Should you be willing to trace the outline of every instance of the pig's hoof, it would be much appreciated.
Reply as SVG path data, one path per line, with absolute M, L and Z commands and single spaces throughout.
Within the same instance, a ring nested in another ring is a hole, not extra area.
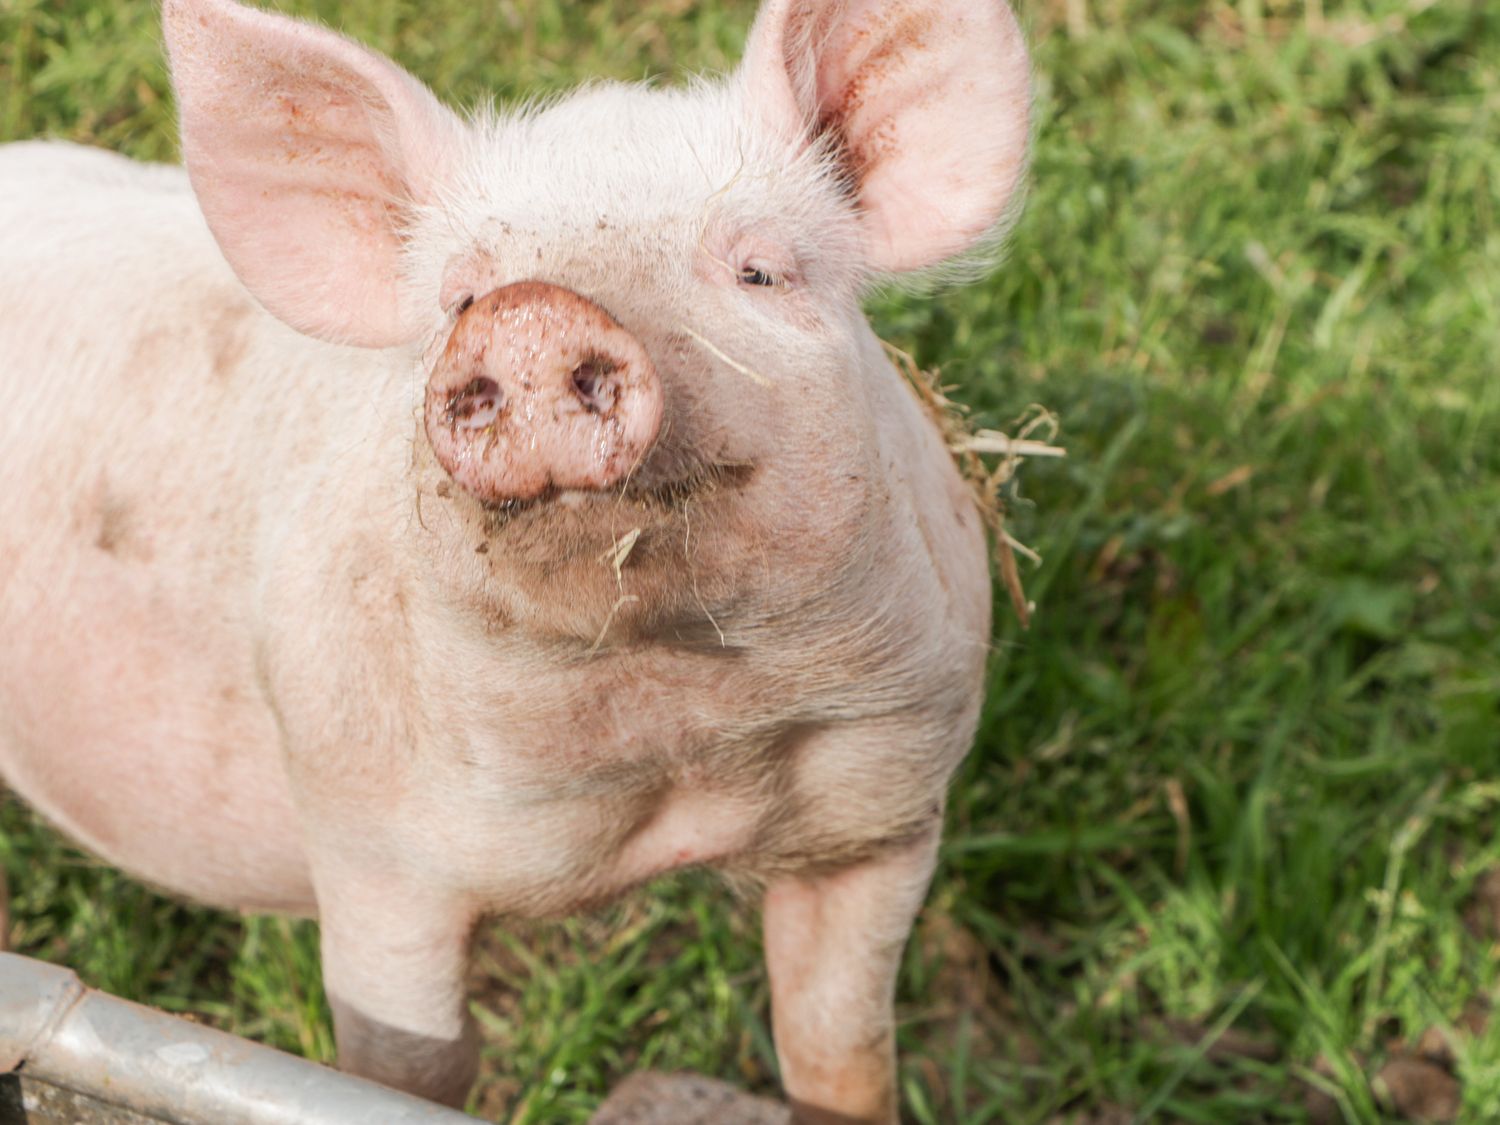
M 743 1093 L 727 1083 L 691 1074 L 670 1074 L 643 1072 L 631 1076 L 621 1083 L 590 1120 L 590 1125 L 791 1125 L 790 1110 L 780 1103 Z

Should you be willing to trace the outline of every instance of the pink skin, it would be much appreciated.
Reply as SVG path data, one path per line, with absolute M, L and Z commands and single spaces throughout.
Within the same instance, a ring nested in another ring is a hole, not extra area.
M 1025 47 L 1009 7 L 991 0 L 937 5 L 926 0 L 848 0 L 841 4 L 767 0 L 748 47 L 744 67 L 781 120 L 798 125 L 809 118 L 835 125 L 847 144 L 849 164 L 860 173 L 868 251 L 873 262 L 884 270 L 901 271 L 933 266 L 985 237 L 1013 199 L 1026 163 L 1030 92 Z M 808 50 L 818 51 L 814 68 L 788 67 L 788 62 Z M 975 112 L 991 106 L 985 129 L 975 129 L 973 114 L 955 111 L 961 105 Z
M 782 879 L 769 886 L 764 905 L 766 955 L 772 988 L 774 1029 L 783 1078 L 801 1120 L 811 1125 L 835 1125 L 850 1121 L 888 1121 L 898 1116 L 892 1087 L 883 1079 L 894 1067 L 893 984 L 906 937 L 922 900 L 936 858 L 936 833 L 878 861 L 832 874 Z
M 463 309 L 428 382 L 425 417 L 426 432 L 441 465 L 468 493 L 487 503 L 532 500 L 550 489 L 606 489 L 621 481 L 644 460 L 661 426 L 663 394 L 660 379 L 642 345 L 595 304 L 566 289 L 536 281 L 508 285 L 471 302 Z
M 462 1102 L 478 1057 L 464 992 L 469 936 L 482 916 L 547 917 L 595 904 L 686 865 L 714 867 L 761 887 L 777 1047 L 787 1094 L 804 1122 L 897 1121 L 892 999 L 899 953 L 932 871 L 947 782 L 973 738 L 985 677 L 991 595 L 983 530 L 946 446 L 858 311 L 868 283 L 982 246 L 1009 214 L 1026 159 L 1026 52 L 1003 0 L 765 0 L 740 69 L 726 84 L 672 92 L 606 85 L 496 124 L 465 122 L 396 65 L 330 32 L 224 0 L 166 0 L 163 9 L 188 175 L 56 144 L 0 146 L 0 307 L 0 479 L 26 485 L 0 489 L 0 769 L 6 783 L 91 850 L 163 888 L 228 907 L 317 915 L 342 1067 L 443 1101 Z

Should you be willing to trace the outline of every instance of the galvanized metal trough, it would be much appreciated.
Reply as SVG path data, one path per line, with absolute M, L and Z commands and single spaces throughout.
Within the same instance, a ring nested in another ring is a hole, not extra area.
M 0 1125 L 460 1125 L 477 1119 L 189 1021 L 85 988 L 72 971 L 15 955 L 0 953 Z

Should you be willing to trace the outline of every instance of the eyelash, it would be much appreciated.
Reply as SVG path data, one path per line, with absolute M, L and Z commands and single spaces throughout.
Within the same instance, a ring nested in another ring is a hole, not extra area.
M 760 268 L 751 266 L 746 266 L 739 269 L 738 278 L 742 284 L 761 287 L 780 287 L 786 285 L 784 280 Z

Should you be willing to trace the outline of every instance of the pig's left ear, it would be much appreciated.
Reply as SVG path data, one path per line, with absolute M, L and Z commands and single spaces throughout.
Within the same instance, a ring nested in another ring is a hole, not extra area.
M 929 267 L 978 244 L 1004 216 L 1024 173 L 1028 146 L 1030 98 L 1028 57 L 1016 20 L 1003 0 L 767 0 L 751 34 L 741 74 L 750 101 L 790 138 L 823 137 L 834 142 L 856 193 L 865 225 L 870 266 L 895 273 Z
M 404 322 L 399 290 L 404 219 L 410 207 L 431 201 L 460 151 L 463 125 L 422 84 L 393 63 L 330 31 L 223 0 L 165 0 L 164 24 L 181 119 L 182 150 L 194 189 L 216 241 L 243 283 L 274 315 L 301 331 L 326 340 L 372 347 L 396 345 L 414 338 L 418 328 Z

